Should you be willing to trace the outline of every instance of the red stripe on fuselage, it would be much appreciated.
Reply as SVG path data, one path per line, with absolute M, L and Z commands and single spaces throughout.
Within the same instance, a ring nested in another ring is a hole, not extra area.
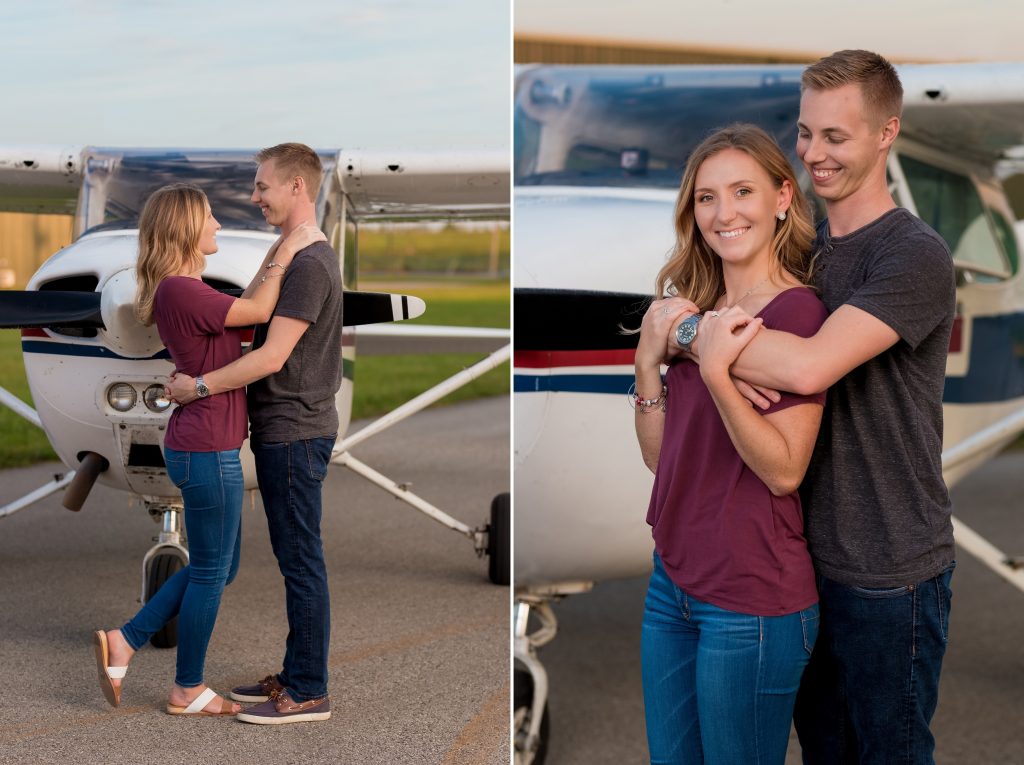
M 46 338 L 48 337 L 42 328 L 21 328 L 21 337 L 41 337 Z
M 514 356 L 514 366 L 520 368 L 543 368 L 589 366 L 633 365 L 635 360 L 635 349 L 622 349 L 575 351 L 515 351 Z
M 952 328 L 948 351 L 951 353 L 961 352 L 962 348 L 962 329 L 963 321 L 961 316 L 956 316 Z

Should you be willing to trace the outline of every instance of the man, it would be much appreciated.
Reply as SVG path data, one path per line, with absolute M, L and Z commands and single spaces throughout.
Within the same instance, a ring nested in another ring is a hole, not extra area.
M 955 306 L 955 274 L 947 246 L 933 230 L 894 203 L 886 181 L 886 157 L 899 131 L 903 91 L 896 72 L 884 58 L 865 51 L 841 51 L 816 63 L 803 72 L 797 152 L 828 212 L 818 230 L 816 284 L 831 315 L 816 336 L 805 338 L 761 329 L 732 366 L 733 375 L 754 385 L 809 394 L 832 386 L 815 453 L 802 489 L 808 542 L 818 576 L 821 622 L 817 643 L 802 682 L 795 715 L 805 763 L 931 763 L 935 741 L 928 727 L 937 703 L 938 683 L 947 636 L 954 549 L 948 495 L 941 473 L 942 409 L 945 363 Z M 692 354 L 699 356 L 699 324 Z
M 238 714 L 238 720 L 266 725 L 329 719 L 330 711 L 327 661 L 330 631 L 330 602 L 320 531 L 322 486 L 339 425 L 334 397 L 341 384 L 342 286 L 338 258 L 327 242 L 319 241 L 298 252 L 283 275 L 273 261 L 273 247 L 250 286 L 250 290 L 263 278 L 282 278 L 280 297 L 270 323 L 257 325 L 251 351 L 232 364 L 195 379 L 176 374 L 169 385 L 173 398 L 181 403 L 248 385 L 247 397 L 252 449 L 273 549 L 285 582 L 289 630 L 282 671 L 253 685 L 233 689 L 234 700 L 263 702 Z M 258 166 L 251 201 L 260 206 L 267 221 L 280 229 L 284 237 L 301 225 L 316 226 L 315 202 L 322 175 L 321 161 L 315 152 L 303 144 L 287 143 L 262 150 L 257 156 Z

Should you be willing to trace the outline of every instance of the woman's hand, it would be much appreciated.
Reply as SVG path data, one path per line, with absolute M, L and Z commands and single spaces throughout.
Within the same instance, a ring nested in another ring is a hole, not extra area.
M 286 267 L 290 264 L 294 256 L 297 252 L 314 243 L 327 240 L 325 234 L 313 224 L 301 224 L 292 231 L 288 236 L 283 239 L 273 260 L 276 264 Z
M 640 338 L 635 358 L 637 368 L 660 368 L 661 364 L 679 353 L 680 349 L 671 341 L 671 337 L 679 323 L 684 319 L 698 312 L 698 307 L 692 302 L 682 297 L 671 297 L 653 301 L 644 316 L 641 326 Z
M 729 373 L 729 368 L 761 327 L 763 320 L 753 318 L 741 308 L 734 307 L 705 313 L 700 325 L 701 343 L 700 367 L 702 378 L 710 385 L 712 381 L 724 381 L 732 385 Z

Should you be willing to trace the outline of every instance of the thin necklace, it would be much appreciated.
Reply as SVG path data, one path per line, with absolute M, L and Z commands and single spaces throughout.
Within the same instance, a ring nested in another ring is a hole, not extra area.
M 738 300 L 736 300 L 733 306 L 737 305 L 743 300 L 749 296 L 757 289 L 769 280 L 770 275 L 757 283 L 743 294 Z

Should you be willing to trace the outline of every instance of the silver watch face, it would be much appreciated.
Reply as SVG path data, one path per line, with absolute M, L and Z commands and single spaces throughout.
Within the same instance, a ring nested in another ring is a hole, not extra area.
M 684 320 L 677 329 L 676 335 L 676 339 L 679 346 L 685 349 L 692 343 L 696 336 L 697 330 L 696 328 L 700 318 L 698 314 Z
M 200 378 L 196 380 L 196 392 L 197 396 L 201 398 L 209 396 L 209 390 L 205 383 Z

